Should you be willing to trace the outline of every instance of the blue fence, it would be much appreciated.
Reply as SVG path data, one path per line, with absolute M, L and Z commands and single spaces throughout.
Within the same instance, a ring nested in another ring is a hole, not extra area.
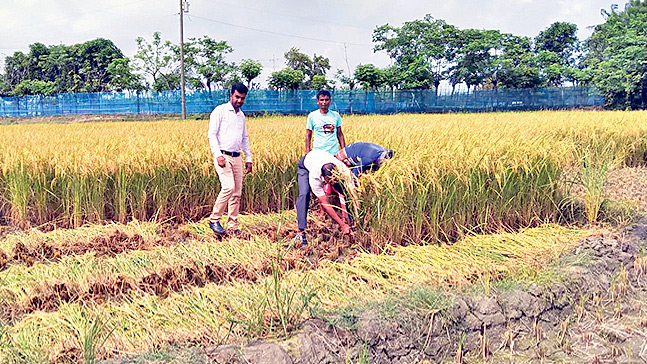
M 467 93 L 456 93 L 438 94 L 433 90 L 399 90 L 391 92 L 377 92 L 360 90 L 346 91 L 333 91 L 333 109 L 343 113 L 380 113 L 470 111 L 523 110 L 556 109 L 580 107 L 600 106 L 604 104 L 604 100 L 594 88 L 570 88 L 495 90 L 479 90 Z M 64 94 L 50 96 L 0 97 L 0 116 L 38 116 L 100 114 L 181 114 L 181 95 L 179 91 L 159 92 L 139 92 Z M 291 91 L 250 90 L 243 108 L 246 113 L 305 114 L 317 108 L 315 101 L 316 91 L 305 90 Z M 216 91 L 190 91 L 186 93 L 186 101 L 187 113 L 208 113 L 217 105 L 228 101 L 228 90 Z

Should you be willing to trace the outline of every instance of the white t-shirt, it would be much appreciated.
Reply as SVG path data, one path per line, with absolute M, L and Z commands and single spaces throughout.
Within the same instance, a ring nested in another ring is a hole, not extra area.
M 337 167 L 340 173 L 342 173 L 348 181 L 352 180 L 351 172 L 345 164 L 329 153 L 321 150 L 312 150 L 305 156 L 304 165 L 309 173 L 309 181 L 310 187 L 315 196 L 320 197 L 325 195 L 323 188 L 325 182 L 320 170 L 324 164 L 330 163 L 334 163 Z

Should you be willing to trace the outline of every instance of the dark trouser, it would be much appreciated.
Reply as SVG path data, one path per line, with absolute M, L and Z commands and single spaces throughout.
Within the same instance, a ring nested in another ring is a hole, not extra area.
M 309 172 L 305 167 L 303 163 L 305 156 L 298 161 L 297 179 L 299 192 L 296 202 L 296 207 L 298 224 L 298 228 L 303 232 L 307 227 L 307 212 L 309 207 L 310 197 Z

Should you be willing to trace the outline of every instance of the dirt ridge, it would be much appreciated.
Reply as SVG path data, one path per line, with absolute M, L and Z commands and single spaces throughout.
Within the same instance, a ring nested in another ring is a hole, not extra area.
M 191 233 L 184 231 L 172 229 L 164 229 L 160 235 L 154 239 L 148 240 L 138 233 L 129 233 L 115 227 L 105 235 L 100 235 L 88 240 L 78 240 L 67 242 L 63 244 L 53 244 L 41 241 L 31 245 L 26 245 L 22 242 L 17 242 L 14 246 L 10 255 L 0 249 L 0 271 L 6 269 L 12 264 L 31 266 L 37 263 L 48 263 L 60 261 L 64 257 L 68 255 L 78 255 L 92 252 L 99 256 L 113 257 L 119 254 L 126 253 L 137 250 L 151 249 L 158 246 L 171 246 L 186 241 L 192 237 Z

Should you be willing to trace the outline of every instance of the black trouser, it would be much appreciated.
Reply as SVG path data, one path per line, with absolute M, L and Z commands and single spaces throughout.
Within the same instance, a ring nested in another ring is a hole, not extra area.
M 309 207 L 310 197 L 309 172 L 305 167 L 303 161 L 304 163 L 305 156 L 298 161 L 297 180 L 299 193 L 296 202 L 297 217 L 298 223 L 298 228 L 303 231 L 307 228 L 307 212 Z

